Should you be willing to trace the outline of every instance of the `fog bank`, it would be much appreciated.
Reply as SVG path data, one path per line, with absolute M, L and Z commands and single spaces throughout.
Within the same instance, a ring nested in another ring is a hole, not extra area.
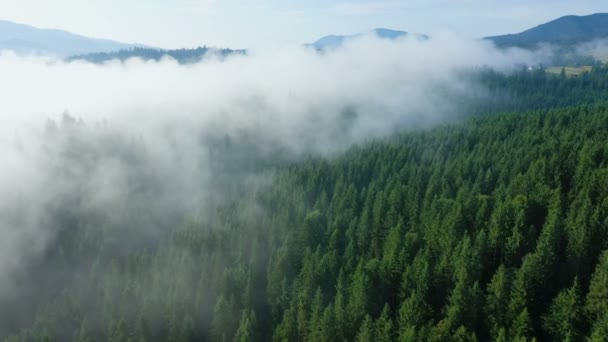
M 18 293 L 20 287 L 14 276 L 32 260 L 42 256 L 68 218 L 85 216 L 92 219 L 86 224 L 137 227 L 139 244 L 154 238 L 171 218 L 199 214 L 209 208 L 207 204 L 222 198 L 222 185 L 251 178 L 260 181 L 260 175 L 250 169 L 258 157 L 270 156 L 277 151 L 292 158 L 305 154 L 322 154 L 340 151 L 355 143 L 390 134 L 402 128 L 426 126 L 449 120 L 454 113 L 453 104 L 444 96 L 466 97 L 476 86 L 458 77 L 458 71 L 483 64 L 505 71 L 520 63 L 533 64 L 540 62 L 537 57 L 521 50 L 499 51 L 487 42 L 464 40 L 450 34 L 423 41 L 406 38 L 390 41 L 367 36 L 350 41 L 332 52 L 318 52 L 301 46 L 269 51 L 252 51 L 246 56 L 234 56 L 222 61 L 213 59 L 190 65 L 181 65 L 170 59 L 154 62 L 135 60 L 97 65 L 84 62 L 65 62 L 36 57 L 25 58 L 10 54 L 0 55 L 0 93 L 4 94 L 0 107 L 0 213 L 0 296 Z M 247 148 L 239 149 L 230 144 L 240 144 Z

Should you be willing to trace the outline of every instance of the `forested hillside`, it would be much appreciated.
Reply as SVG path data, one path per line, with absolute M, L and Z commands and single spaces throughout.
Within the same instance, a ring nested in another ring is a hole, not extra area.
M 145 167 L 146 148 L 130 137 L 106 137 L 112 144 L 106 150 L 78 139 L 79 124 L 49 128 L 53 134 L 70 138 L 57 155 L 87 164 L 97 155 L 109 154 L 133 165 L 134 188 L 142 193 L 126 209 L 99 214 L 79 208 L 77 196 L 52 205 L 55 241 L 43 256 L 23 270 L 16 281 L 23 295 L 0 304 L 15 310 L 0 312 L 0 336 L 9 341 L 482 341 L 604 341 L 608 333 L 608 114 L 606 68 L 600 67 L 576 79 L 524 71 L 507 76 L 489 71 L 482 76 L 493 102 L 470 110 L 479 115 L 451 124 L 362 143 L 337 156 L 311 156 L 302 160 L 283 159 L 271 154 L 257 161 L 249 149 L 241 154 L 250 158 L 221 159 L 238 148 L 238 141 L 219 140 L 208 153 L 217 156 L 218 192 L 207 208 L 158 217 L 158 208 L 145 208 L 147 190 L 160 184 Z M 122 217 L 120 224 L 107 217 Z
M 584 72 L 578 76 L 567 76 L 564 68 L 559 75 L 550 74 L 543 66 L 529 68 L 524 66 L 518 71 L 510 73 L 501 73 L 489 68 L 483 68 L 476 70 L 469 71 L 465 74 L 472 79 L 474 83 L 482 85 L 476 96 L 471 97 L 477 100 L 471 103 L 465 101 L 464 113 L 468 115 L 475 114 L 481 115 L 509 111 L 524 111 L 541 109 L 558 108 L 574 105 L 601 102 L 608 99 L 608 66 L 595 62 L 590 72 Z

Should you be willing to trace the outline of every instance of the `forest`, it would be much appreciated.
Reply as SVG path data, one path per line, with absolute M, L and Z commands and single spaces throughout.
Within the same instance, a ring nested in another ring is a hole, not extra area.
M 260 153 L 248 139 L 228 138 L 201 145 L 214 158 L 215 194 L 206 208 L 158 214 L 158 208 L 145 207 L 147 192 L 163 183 L 149 174 L 145 161 L 146 149 L 133 138 L 111 136 L 108 149 L 79 141 L 80 124 L 67 119 L 61 126 L 49 125 L 50 134 L 69 140 L 56 155 L 87 164 L 94 155 L 111 153 L 132 165 L 135 187 L 141 191 L 128 208 L 110 214 L 124 219 L 111 221 L 106 214 L 82 209 L 77 195 L 53 204 L 50 222 L 56 238 L 44 254 L 21 271 L 16 281 L 22 295 L 0 299 L 0 305 L 14 310 L 0 310 L 0 338 L 7 342 L 30 341 L 579 341 L 605 341 L 608 334 L 608 101 L 608 66 L 597 63 L 591 72 L 575 77 L 547 74 L 542 67 L 505 74 L 485 68 L 470 73 L 470 78 L 483 86 L 478 96 L 461 101 L 462 117 L 435 127 L 407 130 L 388 137 L 362 142 L 337 155 L 282 158 L 280 153 Z

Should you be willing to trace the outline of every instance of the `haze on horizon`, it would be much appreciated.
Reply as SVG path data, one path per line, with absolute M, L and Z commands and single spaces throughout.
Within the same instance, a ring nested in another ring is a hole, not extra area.
M 473 38 L 492 35 L 518 32 L 564 15 L 583 15 L 607 11 L 606 3 L 590 0 L 573 1 L 565 0 L 502 1 L 494 0 L 415 0 L 407 1 L 385 0 L 315 0 L 303 2 L 271 0 L 260 2 L 249 0 L 136 0 L 128 2 L 113 0 L 62 0 L 43 2 L 35 0 L 5 0 L 0 3 L 1 19 L 22 23 L 38 27 L 60 29 L 92 37 L 112 39 L 129 43 L 138 43 L 167 48 L 191 47 L 201 45 L 237 48 L 271 47 L 306 43 L 328 34 L 347 34 L 367 31 L 376 27 L 380 27 L 431 34 L 446 31 Z

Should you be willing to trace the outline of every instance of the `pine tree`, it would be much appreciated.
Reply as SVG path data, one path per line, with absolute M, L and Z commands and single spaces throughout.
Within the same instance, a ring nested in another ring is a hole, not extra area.
M 356 337 L 356 341 L 359 342 L 373 342 L 375 341 L 374 326 L 372 319 L 369 315 L 366 315 L 361 325 Z
M 504 334 L 505 326 L 508 321 L 508 307 L 511 281 L 511 272 L 502 265 L 497 270 L 487 288 L 487 294 L 485 303 L 485 311 L 491 336 L 497 339 L 500 334 Z
M 580 339 L 581 333 L 582 306 L 579 293 L 578 281 L 575 279 L 573 286 L 565 290 L 561 291 L 553 301 L 548 312 L 543 319 L 544 326 L 547 331 L 554 339 L 564 341 L 575 341 Z
M 380 342 L 390 342 L 394 340 L 393 333 L 393 323 L 391 318 L 390 309 L 388 305 L 389 304 L 385 304 L 384 308 L 380 316 L 375 323 L 375 341 Z
M 240 322 L 239 327 L 236 332 L 234 339 L 235 342 L 249 342 L 256 341 L 255 334 L 255 328 L 256 322 L 255 317 L 255 313 L 252 311 L 243 310 L 242 313 Z
M 602 255 L 591 280 L 589 287 L 589 291 L 587 295 L 585 309 L 586 314 L 594 321 L 608 311 L 608 251 L 605 251 Z
M 601 342 L 605 341 L 608 334 L 608 313 L 604 312 L 595 322 L 592 327 L 590 336 L 588 339 L 589 342 Z

